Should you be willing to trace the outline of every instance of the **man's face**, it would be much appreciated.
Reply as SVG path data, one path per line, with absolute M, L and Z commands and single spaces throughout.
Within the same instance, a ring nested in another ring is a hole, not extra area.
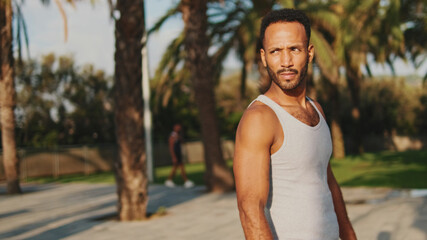
M 280 22 L 271 24 L 267 27 L 263 44 L 264 47 L 261 51 L 261 57 L 263 64 L 266 68 L 273 82 L 283 90 L 293 90 L 299 86 L 306 76 L 308 63 L 311 62 L 314 55 L 314 49 L 312 45 L 308 45 L 305 30 L 303 25 L 297 22 Z

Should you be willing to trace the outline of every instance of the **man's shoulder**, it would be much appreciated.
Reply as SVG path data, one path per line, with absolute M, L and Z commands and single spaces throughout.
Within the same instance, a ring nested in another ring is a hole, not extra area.
M 249 131 L 253 134 L 258 131 L 259 131 L 265 134 L 272 133 L 274 132 L 274 128 L 276 127 L 276 123 L 279 123 L 275 113 L 270 107 L 259 101 L 255 101 L 246 109 L 240 121 L 239 126 L 240 130 Z
M 263 103 L 259 101 L 255 101 L 246 109 L 243 115 L 242 119 L 259 120 L 267 120 L 267 119 L 275 116 L 274 112 L 270 107 Z
M 245 146 L 253 150 L 261 147 L 265 147 L 269 149 L 275 138 L 276 131 L 278 127 L 279 122 L 274 112 L 270 107 L 259 101 L 255 101 L 246 109 L 240 121 L 239 125 L 237 129 L 236 138 L 236 146 L 240 146 L 239 148 Z

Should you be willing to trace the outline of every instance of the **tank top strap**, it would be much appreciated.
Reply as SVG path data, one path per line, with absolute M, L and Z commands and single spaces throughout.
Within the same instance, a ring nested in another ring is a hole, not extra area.
M 323 115 L 314 102 L 314 100 L 313 100 L 307 96 L 306 97 L 306 98 L 311 104 L 314 108 L 318 114 L 319 115 L 319 119 L 323 119 L 325 122 L 326 120 L 326 118 L 325 120 L 323 116 Z

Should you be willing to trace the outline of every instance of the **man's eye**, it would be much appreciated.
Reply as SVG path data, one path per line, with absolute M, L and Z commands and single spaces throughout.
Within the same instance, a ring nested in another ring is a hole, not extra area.
M 299 52 L 302 51 L 298 48 L 292 48 L 291 50 L 295 52 Z

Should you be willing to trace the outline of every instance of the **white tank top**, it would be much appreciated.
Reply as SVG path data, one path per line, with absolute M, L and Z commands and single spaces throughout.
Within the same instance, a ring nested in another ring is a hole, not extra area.
M 270 107 L 278 117 L 284 133 L 284 141 L 279 150 L 271 155 L 270 180 L 270 188 L 268 202 L 265 211 L 266 216 L 275 239 L 328 240 L 339 240 L 339 229 L 331 195 L 327 182 L 327 168 L 332 150 L 332 143 L 329 128 L 325 120 L 313 102 L 309 100 L 318 113 L 320 120 L 318 124 L 312 127 L 299 121 L 266 95 L 261 95 L 253 101 L 259 101 Z

